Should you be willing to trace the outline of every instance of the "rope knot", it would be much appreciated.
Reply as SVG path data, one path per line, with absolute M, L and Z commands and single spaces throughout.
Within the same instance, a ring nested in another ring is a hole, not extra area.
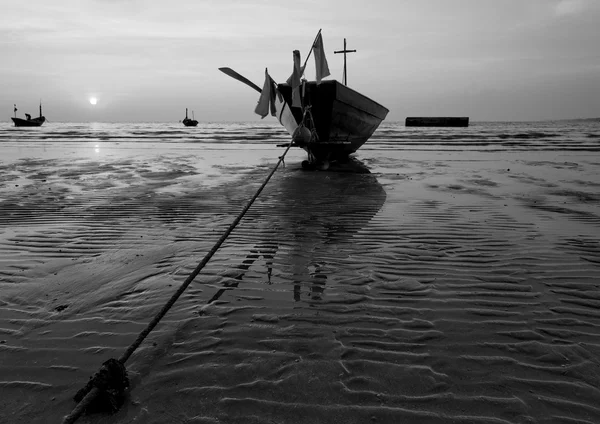
M 114 413 L 121 407 L 125 399 L 125 395 L 126 391 L 129 386 L 129 381 L 125 366 L 118 360 L 111 358 L 103 363 L 101 367 L 98 371 L 88 382 L 84 388 L 80 389 L 74 397 L 74 400 L 79 403 L 95 386 L 99 390 L 99 394 L 90 405 L 86 408 L 86 412 L 105 412 Z

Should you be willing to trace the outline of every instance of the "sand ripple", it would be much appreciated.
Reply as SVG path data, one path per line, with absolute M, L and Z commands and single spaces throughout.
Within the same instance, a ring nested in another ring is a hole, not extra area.
M 599 166 L 577 155 L 557 162 L 552 155 L 534 160 L 523 155 L 494 158 L 369 152 L 372 175 L 306 173 L 291 165 L 279 171 L 231 237 L 127 364 L 133 388 L 125 407 L 106 422 L 291 423 L 369 422 L 436 423 L 600 423 L 600 291 L 600 216 L 593 181 Z M 0 385 L 3 393 L 1 422 L 57 422 L 74 407 L 71 397 L 106 359 L 120 356 L 210 248 L 260 184 L 268 168 L 228 157 L 222 165 L 237 172 L 213 185 L 197 183 L 207 176 L 190 165 L 187 155 L 153 158 L 157 166 L 143 168 L 132 156 L 107 163 L 23 160 L 18 166 L 4 166 L 15 178 L 0 191 Z

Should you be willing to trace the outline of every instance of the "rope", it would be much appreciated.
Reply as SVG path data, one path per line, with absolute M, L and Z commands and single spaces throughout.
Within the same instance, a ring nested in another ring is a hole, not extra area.
M 279 166 L 284 161 L 284 157 L 292 146 L 292 142 L 290 142 L 285 151 L 266 179 L 242 211 L 236 218 L 216 243 L 168 301 L 154 318 L 150 321 L 146 327 L 118 360 L 120 363 L 124 364 L 169 310 L 204 267 L 239 223 L 254 202 L 258 197 Z M 100 391 L 97 387 L 93 387 L 68 416 L 64 417 L 63 424 L 72 424 L 80 417 L 98 395 Z

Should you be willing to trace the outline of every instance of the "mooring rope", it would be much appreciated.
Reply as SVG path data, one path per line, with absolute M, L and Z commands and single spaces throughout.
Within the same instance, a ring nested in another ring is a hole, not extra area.
M 118 360 L 121 364 L 125 363 L 164 316 L 204 267 L 239 223 L 254 202 L 258 197 L 277 169 L 280 164 L 284 162 L 284 158 L 294 142 L 290 142 L 282 156 L 279 157 L 279 160 L 258 190 L 240 213 L 216 243 L 168 301 L 154 318 L 149 322 L 147 326 L 139 335 L 136 340 L 132 343 Z M 100 389 L 94 386 L 87 394 L 76 406 L 69 415 L 64 417 L 63 424 L 72 424 L 79 418 L 100 393 Z

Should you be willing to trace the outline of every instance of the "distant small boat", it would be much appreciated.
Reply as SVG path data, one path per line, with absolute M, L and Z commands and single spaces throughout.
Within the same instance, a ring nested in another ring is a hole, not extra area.
M 16 127 L 36 127 L 40 126 L 45 122 L 46 118 L 42 114 L 42 106 L 40 102 L 39 113 L 39 117 L 31 118 L 31 114 L 25 114 L 26 119 L 18 118 L 16 116 L 17 108 L 15 103 L 14 108 L 15 117 L 11 117 Z
M 182 121 L 185 126 L 196 126 L 198 125 L 198 121 L 194 119 L 190 119 L 188 117 L 188 110 L 186 107 L 186 116 L 184 120 Z M 194 118 L 194 116 L 192 117 Z M 192 113 L 193 115 L 193 112 Z

